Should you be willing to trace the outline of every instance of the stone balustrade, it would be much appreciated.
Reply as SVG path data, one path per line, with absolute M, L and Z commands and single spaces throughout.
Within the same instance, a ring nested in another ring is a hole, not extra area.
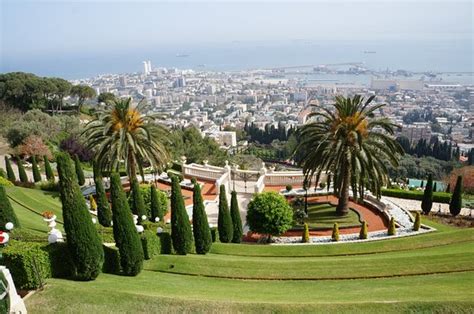
M 198 179 L 211 180 L 218 180 L 225 173 L 225 169 L 223 168 L 211 166 L 205 166 L 196 164 L 192 163 L 194 164 L 183 165 L 183 173 L 185 176 L 194 177 Z

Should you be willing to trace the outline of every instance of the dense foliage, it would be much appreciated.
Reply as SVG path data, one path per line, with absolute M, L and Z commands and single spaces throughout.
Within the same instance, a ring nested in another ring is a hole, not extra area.
M 219 194 L 218 215 L 218 226 L 219 238 L 220 242 L 227 243 L 231 242 L 233 238 L 233 227 L 232 218 L 229 209 L 227 200 L 226 193 L 225 185 L 221 185 Z
M 132 180 L 131 184 L 130 197 L 130 206 L 133 214 L 137 215 L 140 222 L 142 220 L 142 216 L 147 216 L 147 214 L 144 201 L 138 181 L 139 180 Z
M 37 163 L 36 156 L 32 156 L 31 158 L 32 164 L 32 168 L 34 183 L 39 182 L 42 180 L 40 171 Z
M 172 176 L 171 208 L 171 234 L 173 246 L 174 249 L 177 254 L 184 255 L 191 252 L 193 239 L 192 236 L 191 226 L 189 221 L 189 217 L 186 211 L 184 201 L 178 179 Z
M 242 227 L 242 223 L 240 215 L 240 211 L 237 198 L 237 194 L 234 190 L 231 193 L 231 202 L 230 213 L 232 221 L 233 227 L 233 233 L 232 242 L 235 243 L 240 243 L 242 240 L 243 231 Z
M 51 165 L 47 156 L 43 156 L 44 165 L 46 177 L 48 181 L 52 181 L 53 182 L 55 181 L 55 177 L 51 167 Z
M 104 187 L 102 177 L 95 173 L 94 180 L 96 191 L 97 215 L 99 223 L 105 227 L 110 227 L 112 220 L 112 212 L 107 197 Z
M 79 185 L 82 186 L 85 184 L 85 178 L 81 163 L 77 155 L 74 155 L 74 162 L 76 175 L 78 182 Z
M 20 226 L 19 221 L 15 213 L 7 196 L 4 186 L 0 185 L 0 230 L 4 231 L 8 231 L 5 225 L 9 222 L 13 223 L 13 224 L 15 228 L 19 228 Z
M 4 157 L 5 161 L 7 175 L 7 179 L 12 182 L 15 182 L 16 180 L 16 176 L 11 165 L 10 159 L 6 156 Z
M 138 233 L 134 224 L 131 211 L 128 205 L 126 196 L 121 184 L 120 177 L 117 173 L 113 173 L 110 178 L 111 186 L 110 190 L 113 216 L 113 232 L 116 245 L 119 249 L 122 270 L 124 275 L 133 276 L 139 274 L 143 267 L 144 254 L 142 244 Z
M 463 178 L 462 176 L 458 176 L 454 190 L 451 199 L 449 207 L 450 212 L 453 216 L 457 216 L 460 212 L 462 207 L 462 203 L 463 185 Z
M 80 280 L 93 280 L 98 276 L 102 268 L 104 257 L 101 240 L 93 223 L 84 198 L 78 184 L 72 161 L 66 153 L 59 153 L 56 157 L 58 166 L 59 184 L 63 212 L 64 228 L 66 232 L 67 243 L 70 254 L 74 264 L 75 272 L 75 277 Z
M 275 192 L 265 192 L 255 195 L 248 205 L 247 214 L 247 223 L 251 231 L 258 233 L 272 235 L 280 235 L 288 230 L 292 226 L 293 218 L 293 210 L 284 197 Z
M 421 203 L 421 207 L 424 214 L 429 214 L 432 208 L 433 202 L 433 182 L 432 175 L 430 174 L 427 181 L 426 186 L 424 190 L 423 198 Z
M 421 191 L 415 191 L 396 189 L 382 189 L 381 192 L 383 196 L 388 196 L 392 197 L 408 199 L 418 200 L 422 201 L 424 193 Z M 434 202 L 443 203 L 449 203 L 451 197 L 451 193 L 441 192 L 433 192 L 433 196 L 432 199 Z
M 20 157 L 17 157 L 16 159 L 18 172 L 19 174 L 20 182 L 24 183 L 28 183 L 29 181 L 28 177 L 25 170 L 23 163 Z
M 204 254 L 208 253 L 211 247 L 212 243 L 211 234 L 203 200 L 201 193 L 201 189 L 199 184 L 195 182 L 194 186 L 193 197 L 193 220 L 192 218 L 195 249 L 197 254 Z

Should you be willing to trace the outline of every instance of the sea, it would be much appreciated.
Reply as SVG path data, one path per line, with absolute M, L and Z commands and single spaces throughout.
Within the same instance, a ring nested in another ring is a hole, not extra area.
M 360 63 L 368 69 L 377 71 L 394 70 L 403 70 L 417 72 L 443 72 L 443 80 L 447 82 L 466 84 L 474 84 L 473 67 L 474 46 L 472 38 L 434 39 L 421 40 L 370 40 L 300 40 L 264 41 L 215 43 L 168 45 L 151 44 L 143 47 L 115 48 L 104 51 L 96 51 L 87 46 L 82 52 L 56 52 L 15 55 L 9 55 L 7 50 L 0 60 L 0 72 L 23 71 L 30 72 L 43 76 L 55 76 L 70 79 L 77 79 L 93 77 L 102 74 L 115 73 L 117 74 L 139 72 L 143 70 L 142 60 L 150 60 L 153 68 L 160 67 L 214 71 L 236 71 L 280 67 L 311 65 L 332 65 L 354 63 Z M 355 79 L 352 75 L 346 78 L 338 75 L 337 78 L 317 77 L 312 79 L 333 79 L 351 82 Z M 362 76 L 359 80 L 365 82 L 371 78 Z

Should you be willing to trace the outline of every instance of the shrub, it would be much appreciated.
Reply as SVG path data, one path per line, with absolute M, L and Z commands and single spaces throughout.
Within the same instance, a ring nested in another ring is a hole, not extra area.
M 414 231 L 418 231 L 420 228 L 421 223 L 420 214 L 419 212 L 416 212 L 415 217 L 415 223 L 414 221 L 413 229 Z
M 12 182 L 14 182 L 16 181 L 16 177 L 12 167 L 11 164 L 10 160 L 6 155 L 5 158 L 5 162 L 7 174 L 7 179 Z
M 147 215 L 147 213 L 145 209 L 145 205 L 142 194 L 141 193 L 138 180 L 134 179 L 131 180 L 130 202 L 132 213 L 138 216 L 138 220 L 140 221 L 142 220 L 142 216 Z
M 38 231 L 29 229 L 21 228 L 14 228 L 10 233 L 10 240 L 15 240 L 27 242 L 39 242 L 44 243 L 46 239 L 47 235 L 43 232 Z
M 19 289 L 26 290 L 37 289 L 43 286 L 46 279 L 51 277 L 51 267 L 48 253 L 41 249 L 42 245 L 43 244 L 37 243 L 14 241 L 10 241 L 9 245 L 4 248 L 2 252 L 3 263 L 11 272 L 16 288 Z
M 430 173 L 426 184 L 426 186 L 423 195 L 421 206 L 423 213 L 427 215 L 431 211 L 433 202 L 433 183 L 432 176 Z
M 3 171 L 3 168 L 0 168 L 0 178 L 7 178 L 7 175 L 4 169 Z
M 388 235 L 391 236 L 396 235 L 396 230 L 395 221 L 393 217 L 391 217 L 389 224 L 388 231 Z
M 74 156 L 77 155 L 81 161 L 86 162 L 90 162 L 93 158 L 93 152 L 82 144 L 77 137 L 73 136 L 69 136 L 69 137 L 61 141 L 59 146 L 61 150 L 67 152 L 70 156 Z
M 334 224 L 331 237 L 332 241 L 339 241 L 340 236 L 339 235 L 339 230 L 338 223 L 334 223 Z
M 233 238 L 233 229 L 232 220 L 228 206 L 226 195 L 226 190 L 224 185 L 220 186 L 219 200 L 218 223 L 218 229 L 220 242 L 227 243 L 231 242 Z
M 214 228 L 210 228 L 211 234 L 211 236 L 212 242 L 216 242 L 218 239 L 218 231 L 216 227 L 212 227 Z
M 98 276 L 101 270 L 104 259 L 102 245 L 96 229 L 93 223 L 83 196 L 77 181 L 72 162 L 68 155 L 64 153 L 59 153 L 56 158 L 58 165 L 59 183 L 62 206 L 63 210 L 64 228 L 66 232 L 69 251 L 74 264 L 75 272 L 75 277 L 80 280 L 93 280 Z
M 115 243 L 115 241 L 112 227 L 105 227 L 99 224 L 97 224 L 95 225 L 98 233 L 102 241 L 102 243 Z
M 22 161 L 19 157 L 16 158 L 18 170 L 20 181 L 20 182 L 24 183 L 28 183 L 29 182 L 28 177 L 24 168 Z
M 47 180 L 50 181 L 54 182 L 55 181 L 55 177 L 51 167 L 51 165 L 47 156 L 45 156 L 47 155 L 43 156 L 45 172 Z
M 13 223 L 15 228 L 19 228 L 20 226 L 18 219 L 15 213 L 7 196 L 4 186 L 0 186 L 0 230 L 5 231 L 7 231 L 6 226 L 5 228 L 6 223 L 11 222 Z
M 180 182 L 184 180 L 184 179 L 183 175 L 179 172 L 171 170 L 168 170 L 167 173 L 168 177 L 172 178 L 173 177 L 177 177 L 179 181 Z
M 6 156 L 4 156 L 5 164 L 6 174 L 6 178 L 12 183 L 16 181 L 16 177 L 11 165 L 10 159 Z
M 38 136 L 34 135 L 30 135 L 24 140 L 22 144 L 17 147 L 16 150 L 19 155 L 34 156 L 38 155 L 42 156 L 44 155 L 51 156 L 51 153 L 47 145 L 44 143 L 42 138 Z
M 57 192 L 59 192 L 59 184 L 53 181 L 43 181 L 35 185 L 38 187 L 38 188 L 44 191 Z
M 197 254 L 204 254 L 208 253 L 211 247 L 212 241 L 207 216 L 204 205 L 199 184 L 194 184 L 193 199 L 193 231 L 195 247 Z
M 116 245 L 119 249 L 122 270 L 125 275 L 134 276 L 142 271 L 144 255 L 139 235 L 137 232 L 127 200 L 121 184 L 119 174 L 115 173 L 111 175 L 111 188 L 110 190 L 112 203 L 113 229 Z
M 164 216 L 166 215 L 167 211 L 168 203 L 168 199 L 167 194 L 162 191 L 157 190 L 154 185 L 151 185 L 150 188 L 150 214 L 149 212 L 150 221 L 155 222 L 155 218 L 157 218 L 158 217 L 161 222 L 164 221 Z
M 104 188 L 103 183 L 102 177 L 98 176 L 95 176 L 94 179 L 96 189 L 97 207 L 97 214 L 98 220 L 101 225 L 105 227 L 110 227 L 112 220 L 112 213 L 108 199 Z
M 143 249 L 144 257 L 146 260 L 150 259 L 159 254 L 160 254 L 161 250 L 160 244 L 160 240 L 156 234 L 156 233 L 150 230 L 145 230 L 141 235 L 141 241 Z
M 104 262 L 102 271 L 105 273 L 116 274 L 120 274 L 122 269 L 121 268 L 121 263 L 119 251 L 115 246 L 109 246 L 103 245 L 104 255 Z
M 368 238 L 368 234 L 367 225 L 366 221 L 363 221 L 362 224 L 361 229 L 359 235 L 359 239 L 366 239 Z
M 185 255 L 190 252 L 191 252 L 193 239 L 192 238 L 192 233 L 187 212 L 186 211 L 183 196 L 182 198 L 181 188 L 177 177 L 172 177 L 171 207 L 171 235 L 172 239 L 173 247 L 176 253 L 181 255 Z
M 410 191 L 405 190 L 387 189 L 381 189 L 381 194 L 384 196 L 394 197 L 398 198 L 418 200 L 422 201 L 424 193 L 421 191 L 410 190 Z M 448 193 L 444 192 L 434 192 L 433 195 L 433 202 L 444 203 L 448 204 L 451 197 L 452 196 Z
M 302 243 L 309 243 L 309 231 L 308 224 L 306 223 L 304 223 L 304 228 L 302 236 Z
M 81 163 L 77 155 L 74 155 L 74 162 L 76 175 L 78 184 L 82 187 L 85 183 L 85 178 Z
M 89 196 L 90 210 L 93 211 L 97 211 L 97 204 L 93 196 L 91 195 Z
M 31 157 L 32 163 L 32 169 L 34 182 L 40 182 L 42 180 L 41 176 L 35 156 L 33 156 Z
M 231 206 L 230 211 L 233 227 L 233 233 L 232 242 L 235 243 L 240 243 L 242 239 L 243 232 L 242 227 L 242 222 L 241 220 L 239 207 L 237 199 L 237 194 L 234 190 L 231 193 Z
M 48 253 L 48 256 L 51 269 L 51 276 L 54 278 L 67 278 L 72 276 L 74 267 L 73 262 L 69 253 L 68 248 L 66 243 L 62 242 L 57 242 L 57 243 L 45 245 L 41 249 Z
M 9 187 L 14 186 L 14 184 L 12 182 L 5 178 L 1 177 L 0 178 L 0 186 Z
M 463 178 L 462 176 L 458 176 L 454 190 L 450 202 L 449 208 L 450 212 L 453 216 L 457 216 L 460 212 L 462 207 L 462 196 L 463 190 L 462 192 L 463 186 Z
M 160 240 L 160 245 L 161 249 L 160 253 L 163 254 L 172 254 L 172 242 L 171 235 L 167 232 L 163 232 L 159 234 L 158 235 L 158 236 Z
M 293 189 L 292 185 L 286 185 L 286 191 L 289 192 Z
M 275 192 L 265 192 L 255 195 L 248 205 L 247 218 L 247 223 L 251 231 L 272 236 L 273 235 L 279 235 L 287 231 L 292 226 L 293 214 L 291 207 L 283 196 Z

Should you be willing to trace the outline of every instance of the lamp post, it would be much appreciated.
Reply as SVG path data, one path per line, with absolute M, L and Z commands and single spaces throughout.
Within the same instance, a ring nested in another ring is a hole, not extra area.
M 305 191 L 305 202 L 304 209 L 306 216 L 308 213 L 308 192 L 307 181 L 305 178 L 303 184 L 303 188 Z

